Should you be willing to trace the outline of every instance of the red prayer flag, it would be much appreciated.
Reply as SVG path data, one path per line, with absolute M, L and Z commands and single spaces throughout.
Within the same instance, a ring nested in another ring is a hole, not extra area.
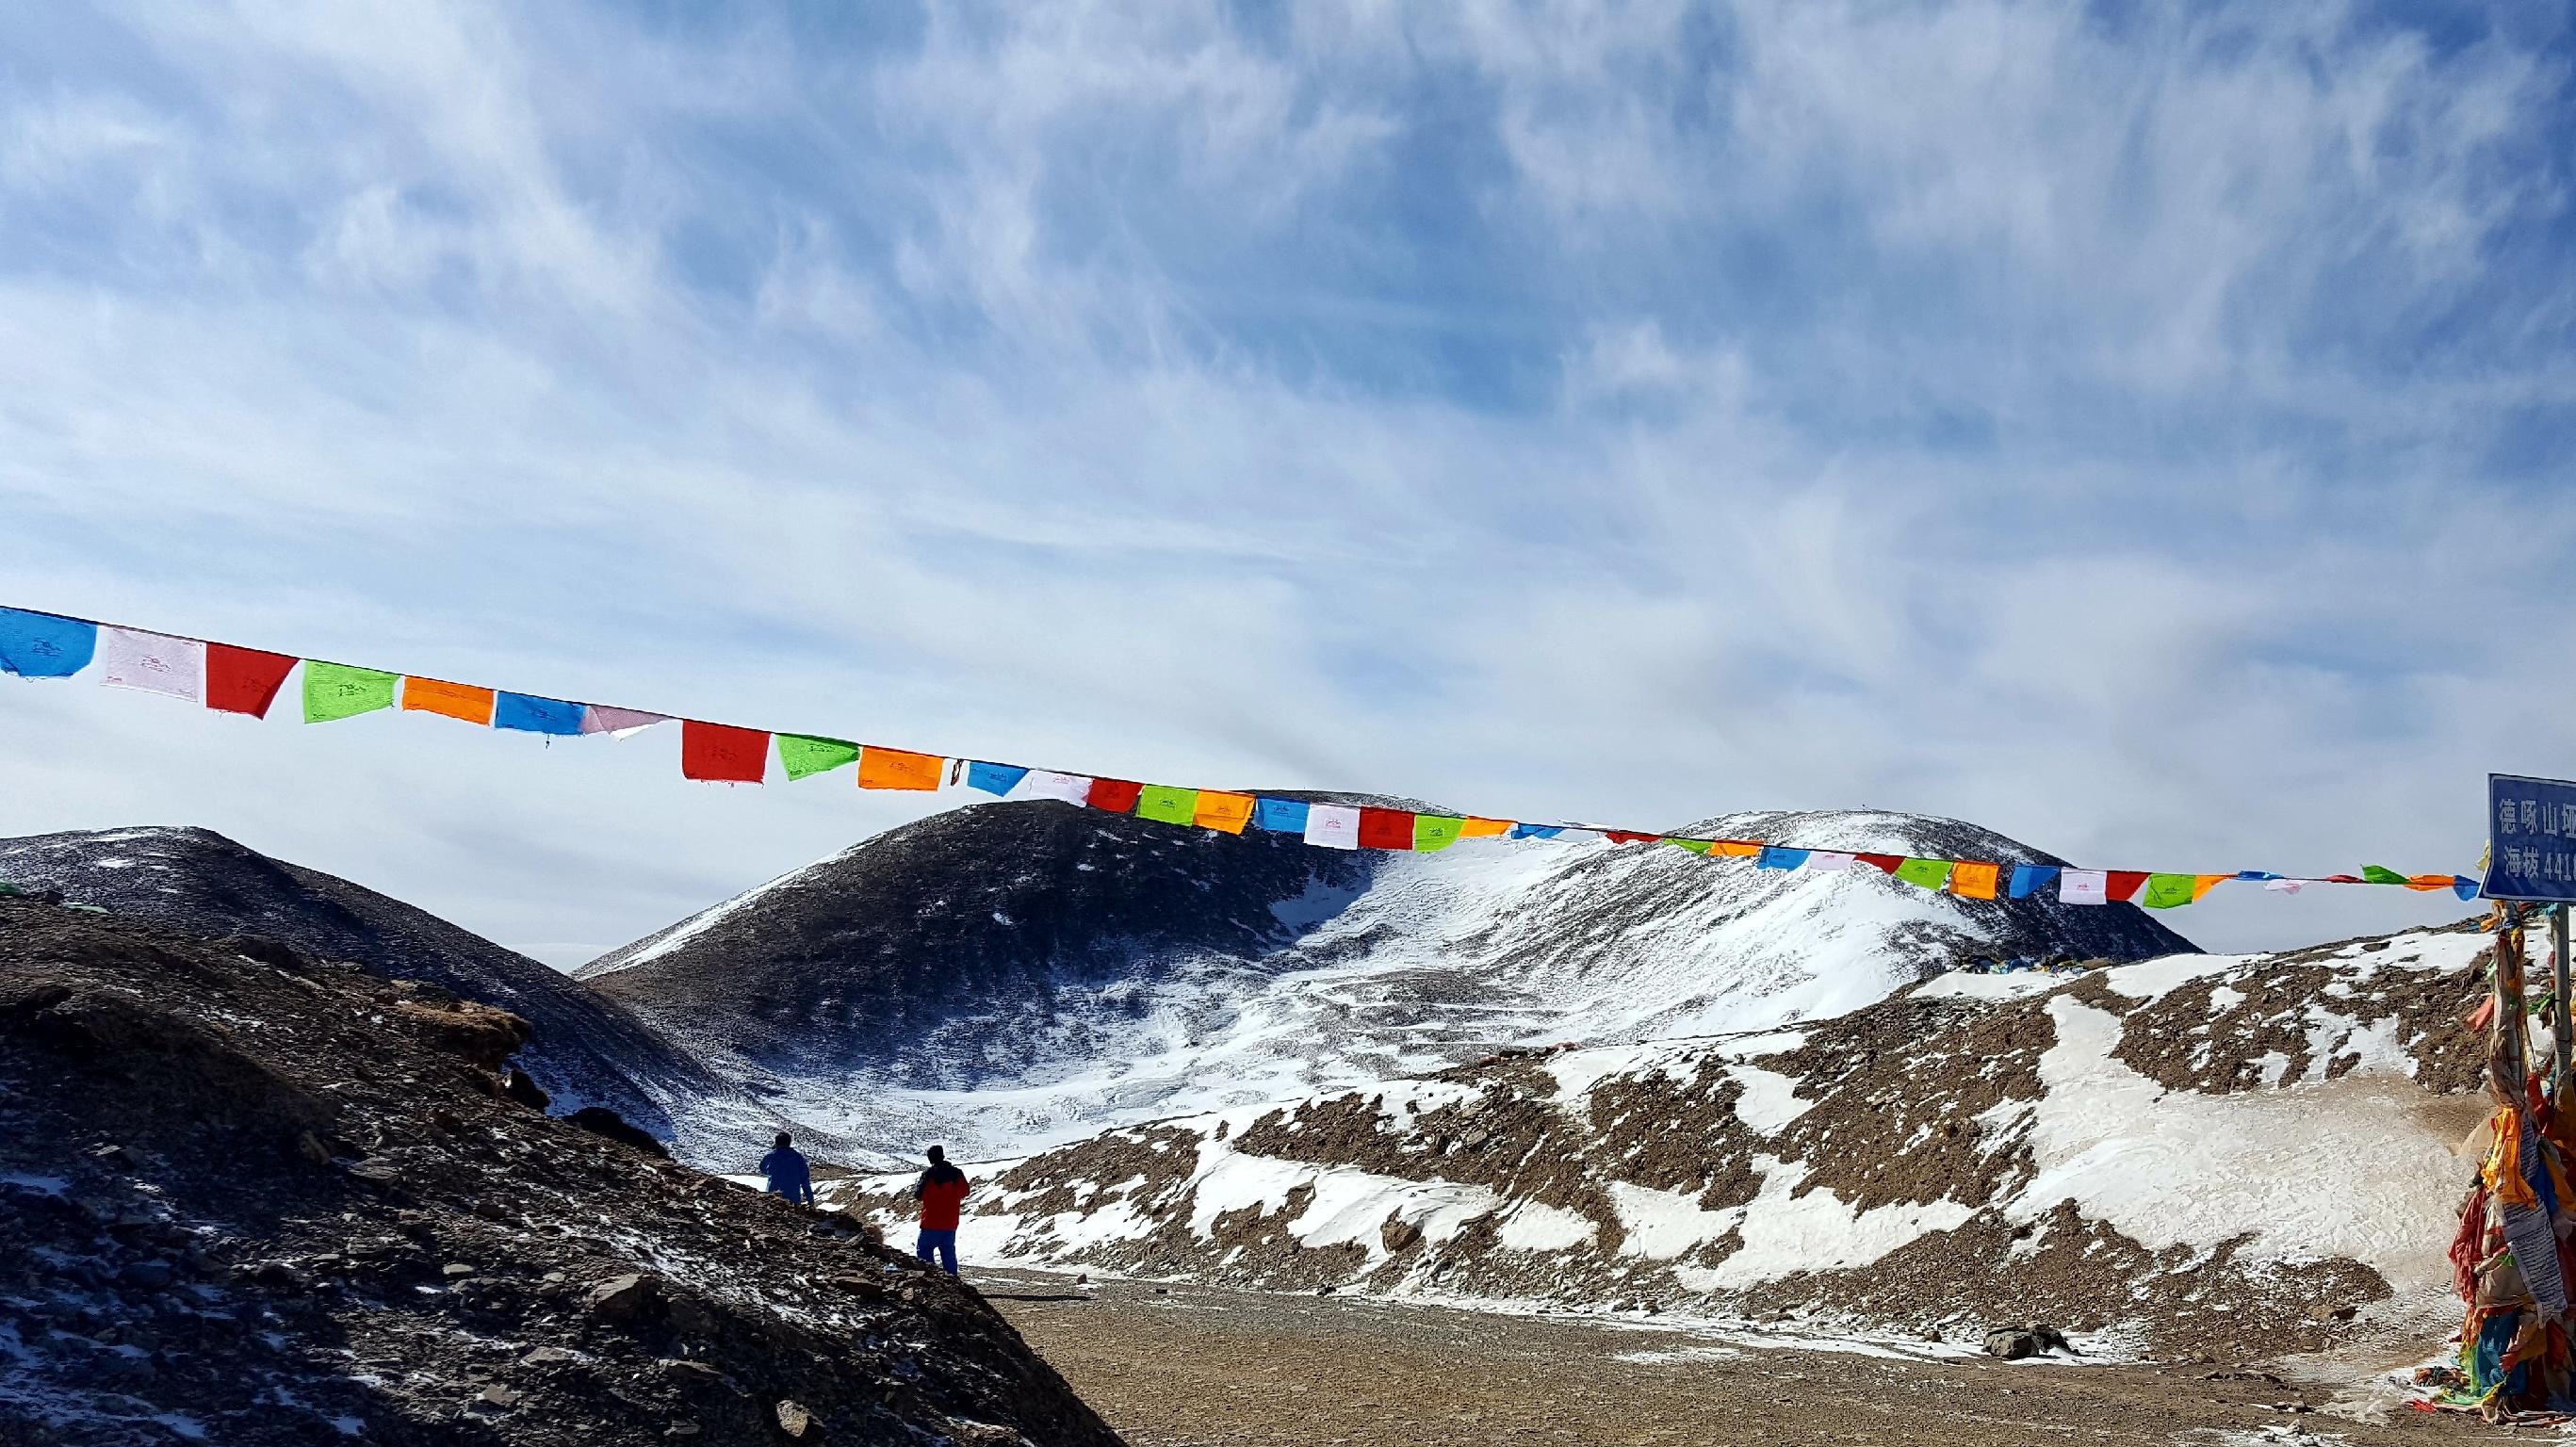
M 1862 853 L 1854 856 L 1856 860 L 1870 865 L 1892 875 L 1904 862 L 1904 857 L 1895 855 Z
M 298 662 L 296 658 L 219 643 L 206 644 L 206 707 L 264 718 L 289 673 Z
M 1624 844 L 1655 841 L 1663 837 L 1652 833 L 1605 829 L 1601 832 L 1605 839 L 1616 844 Z
M 759 784 L 763 781 L 770 745 L 770 734 L 764 731 L 691 720 L 683 720 L 682 764 L 684 776 L 694 780 Z
M 2125 901 L 2132 898 L 2148 877 L 2148 873 L 2143 871 L 2106 871 L 2106 899 L 2113 901 Z
M 1414 815 L 1407 811 L 1363 807 L 1360 814 L 1358 844 L 1360 848 L 1383 850 L 1413 850 L 1415 836 Z
M 1090 807 L 1120 814 L 1132 812 L 1140 797 L 1142 785 L 1138 782 L 1099 778 L 1092 781 L 1087 797 Z

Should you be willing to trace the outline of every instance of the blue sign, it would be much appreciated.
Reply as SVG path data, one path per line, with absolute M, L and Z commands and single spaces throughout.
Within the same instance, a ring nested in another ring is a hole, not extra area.
M 2491 774 L 2489 810 L 2490 842 L 2489 864 L 2481 892 L 2485 898 L 2501 900 L 2557 902 L 2576 901 L 2576 782 Z

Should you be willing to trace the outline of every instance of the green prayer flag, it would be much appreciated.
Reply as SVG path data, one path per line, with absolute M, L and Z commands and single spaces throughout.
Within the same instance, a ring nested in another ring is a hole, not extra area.
M 1448 847 L 1460 837 L 1464 821 L 1462 817 L 1417 814 L 1415 818 L 1414 849 L 1418 852 L 1434 851 Z
M 856 761 L 860 754 L 860 746 L 842 740 L 782 733 L 775 735 L 776 751 L 784 772 L 791 781 L 836 769 Z
M 1194 822 L 1199 791 L 1194 788 L 1145 784 L 1141 789 L 1134 813 L 1136 817 L 1185 826 Z
M 2363 869 L 2363 878 L 2367 883 L 2387 885 L 2404 885 L 2407 881 L 2407 876 L 2382 866 L 2374 865 L 2365 865 Z
M 308 659 L 304 665 L 304 711 L 306 723 L 333 721 L 393 707 L 399 674 Z
M 2197 880 L 2195 875 L 2175 873 L 2153 873 L 2148 876 L 2142 903 L 2149 908 L 2171 908 L 2194 903 L 2197 891 Z
M 1897 879 L 1928 890 L 1939 890 L 1944 887 L 1953 868 L 1955 861 L 1918 858 L 1906 858 L 1894 872 Z
M 1665 842 L 1695 854 L 1706 855 L 1710 850 L 1714 842 L 1709 840 L 1678 838 L 1666 838 Z

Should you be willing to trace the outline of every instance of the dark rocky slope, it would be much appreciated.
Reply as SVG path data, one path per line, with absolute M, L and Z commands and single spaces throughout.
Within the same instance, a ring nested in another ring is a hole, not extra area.
M 879 1247 L 868 1233 L 599 1137 L 503 1098 L 495 1070 L 528 1039 L 525 1021 L 424 986 L 266 946 L 261 961 L 169 930 L 26 900 L 0 899 L 0 1440 L 31 1447 L 167 1442 L 461 1444 L 735 1443 L 1112 1444 L 1114 1436 L 972 1291 Z

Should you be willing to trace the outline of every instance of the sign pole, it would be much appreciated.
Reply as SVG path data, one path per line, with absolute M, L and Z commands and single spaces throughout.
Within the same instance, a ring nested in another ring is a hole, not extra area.
M 2561 902 L 2552 909 L 2554 1017 L 2555 1023 L 2555 1054 L 2551 1098 L 2554 1107 L 2565 1105 L 2569 1091 L 2572 1066 L 2576 1066 L 2576 1023 L 2570 1020 L 2569 906 Z

